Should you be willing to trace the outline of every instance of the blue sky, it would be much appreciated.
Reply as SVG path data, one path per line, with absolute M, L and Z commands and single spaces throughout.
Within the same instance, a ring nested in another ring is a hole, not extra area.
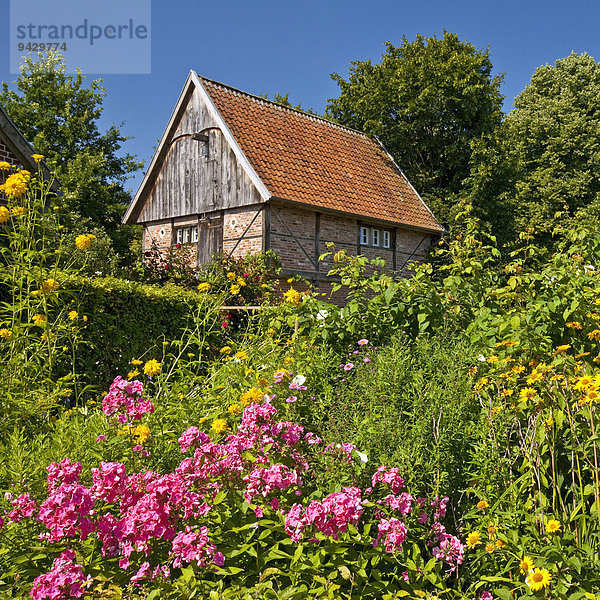
M 104 105 L 103 126 L 123 123 L 122 132 L 135 138 L 125 144 L 126 150 L 137 155 L 148 164 L 158 139 L 162 133 L 188 73 L 192 68 L 201 74 L 255 94 L 289 93 L 291 101 L 322 112 L 328 99 L 338 95 L 338 88 L 330 78 L 332 71 L 345 76 L 352 60 L 380 60 L 385 40 L 399 46 L 404 35 L 411 41 L 417 33 L 440 36 L 445 28 L 480 48 L 489 46 L 496 74 L 504 72 L 505 109 L 510 110 L 515 95 L 523 89 L 537 67 L 567 55 L 572 51 L 589 53 L 600 61 L 600 2 L 589 0 L 572 2 L 512 0 L 494 2 L 486 0 L 370 0 L 253 0 L 152 0 L 152 72 L 148 75 L 115 75 L 89 74 L 88 79 L 103 77 L 107 95 Z M 0 80 L 10 82 L 15 78 L 9 71 L 9 29 L 7 19 L 0 21 Z M 0 14 L 8 14 L 9 0 L 0 0 Z M 129 181 L 135 190 L 140 175 Z

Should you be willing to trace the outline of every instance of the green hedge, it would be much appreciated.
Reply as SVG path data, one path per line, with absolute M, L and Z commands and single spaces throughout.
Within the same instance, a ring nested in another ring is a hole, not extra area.
M 82 324 L 82 341 L 77 352 L 76 369 L 83 377 L 83 382 L 105 389 L 116 375 L 125 376 L 132 368 L 131 359 L 147 360 L 154 358 L 161 360 L 163 353 L 163 341 L 180 340 L 186 329 L 193 329 L 195 317 L 202 317 L 217 306 L 217 299 L 197 292 L 185 290 L 172 284 L 161 286 L 142 284 L 110 277 L 92 278 L 75 277 L 69 279 L 67 286 L 77 299 L 79 318 L 87 317 L 87 321 Z

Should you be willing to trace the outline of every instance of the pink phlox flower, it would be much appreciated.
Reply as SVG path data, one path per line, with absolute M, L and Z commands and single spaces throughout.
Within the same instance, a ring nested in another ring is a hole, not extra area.
M 432 553 L 435 558 L 439 560 L 444 560 L 449 566 L 448 572 L 450 573 L 456 570 L 457 566 L 463 563 L 464 559 L 465 547 L 458 538 L 450 534 L 444 533 L 440 535 L 440 541 L 439 546 L 432 549 Z
M 132 584 L 136 585 L 141 579 L 148 578 L 151 574 L 150 562 L 144 561 L 136 573 L 132 576 L 130 580 Z
M 426 524 L 428 521 L 428 516 L 426 512 L 422 512 L 418 517 L 418 519 L 417 519 L 420 524 Z
M 119 539 L 120 529 L 118 520 L 114 515 L 107 513 L 98 518 L 96 525 L 96 534 L 99 540 L 102 544 L 101 553 L 103 557 L 113 557 L 117 555 L 119 551 Z
M 383 540 L 383 544 L 387 553 L 393 553 L 399 550 L 406 538 L 407 530 L 405 523 L 396 518 L 392 518 L 388 519 L 382 519 L 378 525 L 378 535 L 372 544 L 376 547 Z
M 200 567 L 205 567 L 208 560 L 212 558 L 215 554 L 216 548 L 209 540 L 207 527 L 203 526 L 198 530 L 193 530 L 187 525 L 184 531 L 179 532 L 172 541 L 172 551 L 175 557 L 173 563 L 174 568 L 178 568 L 185 564 L 195 564 Z
M 108 394 L 103 398 L 102 403 L 103 410 L 109 417 L 118 412 L 120 422 L 123 422 L 123 417 L 126 415 L 135 420 L 139 420 L 144 414 L 148 414 L 154 412 L 154 404 L 149 400 L 142 399 L 143 389 L 143 384 L 138 380 L 127 381 L 119 376 L 112 383 Z
M 65 600 L 69 598 L 80 598 L 85 592 L 85 588 L 89 586 L 92 582 L 91 578 L 84 575 L 82 566 L 74 562 L 75 558 L 75 553 L 71 550 L 66 550 L 57 558 L 53 562 L 53 567 L 49 572 L 39 576 L 34 580 L 34 584 L 30 592 L 33 600 Z
M 81 540 L 85 540 L 95 527 L 90 518 L 94 505 L 94 501 L 90 490 L 84 486 L 77 483 L 60 484 L 57 488 L 56 487 L 40 507 L 38 519 L 50 530 L 43 536 L 52 542 L 79 535 Z
M 260 495 L 265 498 L 277 490 L 284 490 L 294 486 L 301 485 L 301 480 L 297 472 L 282 464 L 276 464 L 265 468 L 256 468 L 249 474 L 242 479 L 247 485 L 244 493 L 244 497 L 249 504 L 253 504 L 256 496 Z
M 94 499 L 100 499 L 108 503 L 112 503 L 123 497 L 129 489 L 129 481 L 127 477 L 125 465 L 121 463 L 101 462 L 100 467 L 91 469 L 93 484 L 91 490 Z
M 400 514 L 405 515 L 409 514 L 411 512 L 413 499 L 412 495 L 406 492 L 402 492 L 400 495 L 396 496 L 391 494 L 387 496 L 380 502 L 387 505 L 392 509 L 400 512 Z
M 488 591 L 483 591 L 480 596 L 479 599 L 482 600 L 493 600 L 493 598 L 492 594 Z
M 68 484 L 76 482 L 79 482 L 80 474 L 82 470 L 82 466 L 80 462 L 72 463 L 69 458 L 66 458 L 59 463 L 52 462 L 47 468 L 48 476 L 47 474 L 48 491 L 52 491 L 61 484 Z
M 15 522 L 19 522 L 23 519 L 33 517 L 38 508 L 38 506 L 35 499 L 31 498 L 29 493 L 25 493 L 20 495 L 11 502 L 13 509 L 8 515 L 8 520 Z
M 306 441 L 308 445 L 316 445 L 321 443 L 321 438 L 312 432 L 307 432 L 304 436 L 304 440 Z
M 195 426 L 191 426 L 182 434 L 178 441 L 180 445 L 181 451 L 183 453 L 187 452 L 188 449 L 193 446 L 195 447 L 210 442 L 210 438 L 206 433 L 202 432 Z
M 400 490 L 404 487 L 404 479 L 400 476 L 398 467 L 389 469 L 382 465 L 376 471 L 372 478 L 372 484 L 374 488 L 378 482 L 381 482 L 389 485 L 394 494 L 398 494 Z
M 432 500 L 431 505 L 435 510 L 433 518 L 436 521 L 446 516 L 446 508 L 449 498 L 446 496 L 442 498 L 437 497 Z

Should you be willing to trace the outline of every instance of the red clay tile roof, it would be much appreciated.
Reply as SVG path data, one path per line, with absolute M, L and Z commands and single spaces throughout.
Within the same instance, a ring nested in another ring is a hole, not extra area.
M 205 78 L 199 78 L 245 155 L 264 184 L 274 197 L 371 218 L 441 232 L 442 228 L 409 183 L 378 142 L 359 132 L 297 110 L 290 109 Z

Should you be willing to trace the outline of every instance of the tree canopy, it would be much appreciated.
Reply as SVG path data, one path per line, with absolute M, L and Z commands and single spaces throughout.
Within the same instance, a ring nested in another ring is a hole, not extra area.
M 600 64 L 586 53 L 579 55 L 573 54 L 552 64 L 539 67 L 524 90 L 515 98 L 515 108 L 510 112 L 499 130 L 476 149 L 470 181 L 470 196 L 483 217 L 490 222 L 502 242 L 514 242 L 525 228 L 533 229 L 537 242 L 551 249 L 556 245 L 551 236 L 557 227 L 569 226 L 575 222 L 596 221 L 600 215 Z
M 37 152 L 43 154 L 59 176 L 65 193 L 63 199 L 66 207 L 76 214 L 89 219 L 96 225 L 104 228 L 113 239 L 117 252 L 124 252 L 131 236 L 131 229 L 121 227 L 121 217 L 131 198 L 124 185 L 128 177 L 143 166 L 133 155 L 120 153 L 123 142 L 127 140 L 115 124 L 102 133 L 99 126 L 103 100 L 106 94 L 101 80 L 94 80 L 86 87 L 84 76 L 80 73 L 74 76 L 67 75 L 61 54 L 50 53 L 39 59 L 25 58 L 21 67 L 21 73 L 14 83 L 16 90 L 11 90 L 5 81 L 2 86 L 0 101 L 25 136 L 33 145 Z
M 501 122 L 502 97 L 499 90 L 503 75 L 493 76 L 489 50 L 477 50 L 472 44 L 460 40 L 456 34 L 445 31 L 442 39 L 419 35 L 412 43 L 404 37 L 399 48 L 388 42 L 380 64 L 372 64 L 370 60 L 352 62 L 347 80 L 336 73 L 331 76 L 340 86 L 340 97 L 328 101 L 326 115 L 347 126 L 378 136 L 441 221 L 448 221 L 454 194 L 460 192 L 463 179 L 468 175 L 472 141 L 494 130 Z

